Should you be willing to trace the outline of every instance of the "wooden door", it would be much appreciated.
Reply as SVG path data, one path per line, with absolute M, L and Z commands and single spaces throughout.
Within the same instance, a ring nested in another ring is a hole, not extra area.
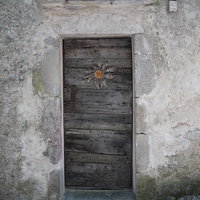
M 127 38 L 116 38 L 112 39 L 67 39 L 63 41 L 64 53 L 64 121 L 65 143 L 65 183 L 67 187 L 80 188 L 109 189 L 123 189 L 132 187 L 132 92 L 132 58 L 131 39 Z

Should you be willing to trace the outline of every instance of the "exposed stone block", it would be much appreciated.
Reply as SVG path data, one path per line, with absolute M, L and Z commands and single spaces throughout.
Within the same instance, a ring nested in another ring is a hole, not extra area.
M 169 1 L 169 12 L 177 12 L 178 10 L 177 5 L 177 1 Z
M 139 172 L 147 170 L 149 165 L 149 151 L 148 136 L 144 134 L 137 134 L 136 139 L 136 160 L 137 172 Z
M 41 62 L 41 66 L 34 70 L 33 73 L 33 86 L 35 90 L 36 93 L 40 96 L 52 96 L 52 97 L 61 95 L 60 94 L 60 86 L 61 82 L 60 65 L 59 59 L 60 59 L 59 49 L 55 48 L 56 49 L 50 49 L 45 52 L 43 57 L 43 61 Z M 52 42 L 52 40 L 47 39 L 47 41 Z M 54 45 L 54 39 L 52 44 L 51 42 L 52 45 Z
M 144 94 L 149 94 L 152 90 L 154 86 L 155 81 L 154 78 L 154 69 L 151 63 L 151 52 L 149 48 L 149 46 L 146 39 L 143 34 L 136 34 L 134 38 L 134 50 L 135 78 L 135 93 L 136 97 L 138 97 Z

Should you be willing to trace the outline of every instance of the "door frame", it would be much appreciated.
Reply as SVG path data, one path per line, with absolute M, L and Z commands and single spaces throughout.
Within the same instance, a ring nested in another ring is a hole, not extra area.
M 64 110 L 64 98 L 63 91 L 64 81 L 63 77 L 64 73 L 63 71 L 64 67 L 63 60 L 64 56 L 62 55 L 64 54 L 63 47 L 63 40 L 68 39 L 85 39 L 112 38 L 129 38 L 131 39 L 132 57 L 132 110 L 133 108 L 132 117 L 132 168 L 132 187 L 131 191 L 135 194 L 136 194 L 136 116 L 136 112 L 135 91 L 135 61 L 134 57 L 135 47 L 135 39 L 134 34 L 132 35 L 127 34 L 123 35 L 114 35 L 110 34 L 102 35 L 82 35 L 76 34 L 78 35 L 64 35 L 60 37 L 60 47 L 61 71 L 60 69 L 61 75 L 61 125 L 62 145 L 62 160 L 60 174 L 60 190 L 61 196 L 65 195 L 68 191 L 65 185 L 65 170 L 64 139 L 64 114 L 63 116 Z

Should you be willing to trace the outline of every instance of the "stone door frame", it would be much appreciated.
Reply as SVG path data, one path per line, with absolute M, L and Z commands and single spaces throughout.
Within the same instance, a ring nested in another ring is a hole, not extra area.
M 60 172 L 60 188 L 61 196 L 62 196 L 67 193 L 67 190 L 65 186 L 65 179 L 64 172 L 65 174 L 64 163 L 65 160 L 64 155 L 64 119 L 63 115 L 64 111 L 63 99 L 63 85 L 64 87 L 63 80 L 63 68 L 64 70 L 63 61 L 63 40 L 66 39 L 77 39 L 100 38 L 131 38 L 132 48 L 132 89 L 133 95 L 132 93 L 133 99 L 132 101 L 133 105 L 132 104 L 133 111 L 132 132 L 132 183 L 132 192 L 136 194 L 136 126 L 135 119 L 136 121 L 135 112 L 136 109 L 135 98 L 135 57 L 134 59 L 135 53 L 135 34 L 129 35 L 131 34 L 115 35 L 110 34 L 102 35 L 96 35 L 92 34 L 84 35 L 75 34 L 73 35 L 64 35 L 60 37 L 60 49 L 61 69 L 61 98 L 62 100 L 61 105 L 62 103 L 61 110 L 61 125 L 62 145 L 62 164 Z

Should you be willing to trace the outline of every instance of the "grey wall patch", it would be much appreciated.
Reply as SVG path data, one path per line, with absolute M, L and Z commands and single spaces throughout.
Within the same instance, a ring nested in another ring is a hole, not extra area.
M 60 85 L 61 79 L 60 70 L 60 66 L 59 55 L 60 57 L 59 49 L 49 49 L 44 53 L 42 61 L 40 66 L 34 70 L 33 71 L 33 85 L 36 92 L 40 96 L 52 96 L 52 97 L 61 95 L 60 94 Z

